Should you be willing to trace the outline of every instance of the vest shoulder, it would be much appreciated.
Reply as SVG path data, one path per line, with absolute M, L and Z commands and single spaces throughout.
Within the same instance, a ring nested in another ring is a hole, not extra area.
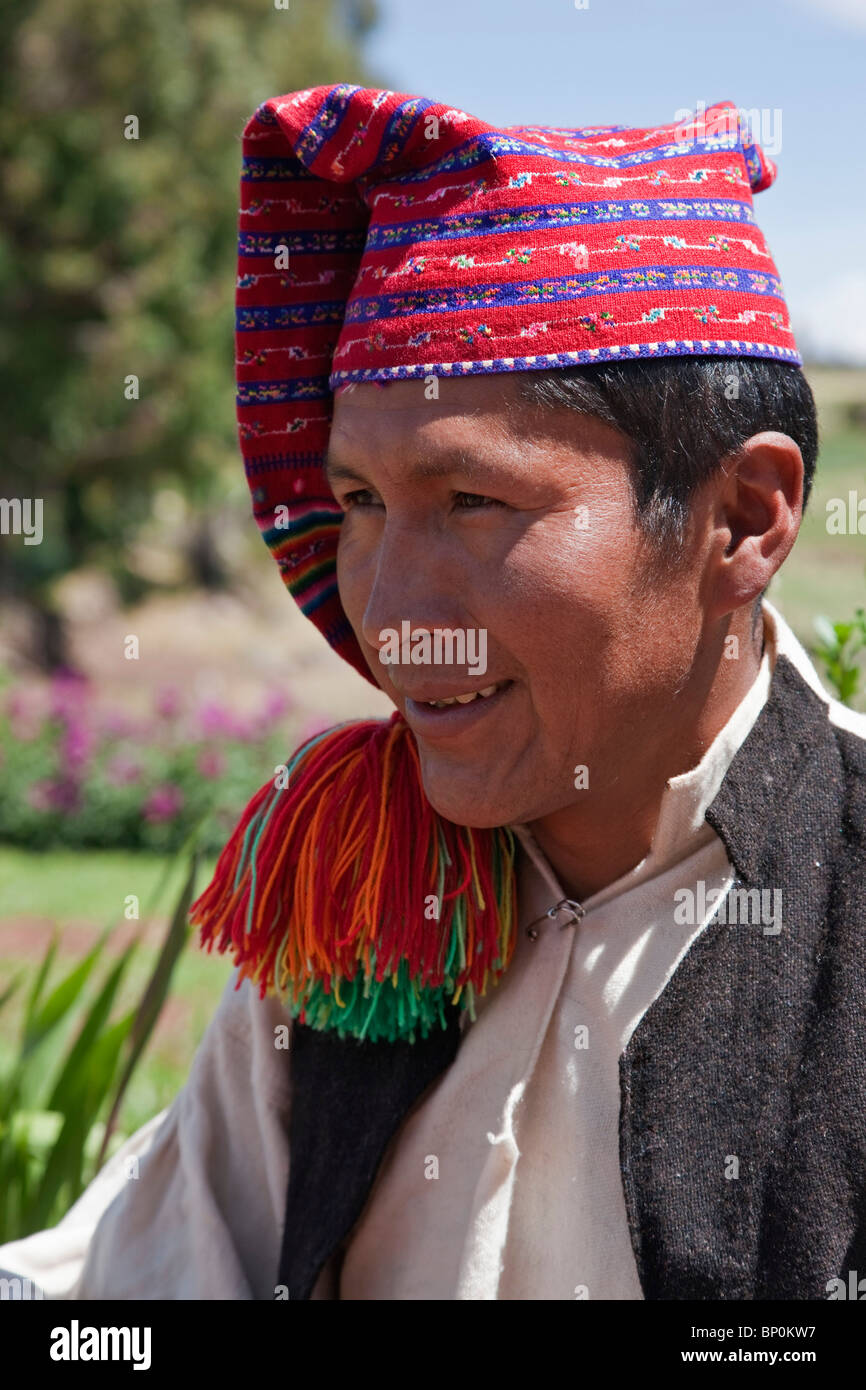
M 858 725 L 840 725 L 833 722 L 833 731 L 844 769 L 847 782 L 857 804 L 863 809 L 861 818 L 866 824 L 866 729 L 863 721 Z
M 851 746 L 853 752 L 862 759 L 866 759 L 866 714 L 852 709 L 834 700 L 830 702 L 828 713 L 830 721 L 838 737 Z

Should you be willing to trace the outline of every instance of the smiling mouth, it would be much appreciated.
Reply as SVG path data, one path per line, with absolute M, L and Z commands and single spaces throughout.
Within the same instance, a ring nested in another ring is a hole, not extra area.
M 510 682 L 502 681 L 480 689 L 455 696 L 434 700 L 420 700 L 415 702 L 428 708 L 440 709 L 452 706 L 456 704 L 466 705 L 478 700 L 488 699 Z
M 404 717 L 418 738 L 437 742 L 463 738 L 467 732 L 495 717 L 502 703 L 509 701 L 516 681 L 507 679 L 474 690 L 468 689 L 454 695 L 441 695 L 443 682 L 437 687 L 431 683 L 413 696 L 405 695 Z

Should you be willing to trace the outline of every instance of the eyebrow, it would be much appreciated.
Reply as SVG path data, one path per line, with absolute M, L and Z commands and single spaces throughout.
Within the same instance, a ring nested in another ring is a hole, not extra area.
M 470 479 L 488 479 L 502 476 L 502 470 L 470 454 L 459 452 L 439 459 L 422 459 L 407 475 L 408 481 L 425 480 L 460 473 Z M 367 483 L 366 479 L 350 467 L 333 459 L 330 450 L 326 453 L 323 465 L 326 477 L 331 482 L 340 479 Z

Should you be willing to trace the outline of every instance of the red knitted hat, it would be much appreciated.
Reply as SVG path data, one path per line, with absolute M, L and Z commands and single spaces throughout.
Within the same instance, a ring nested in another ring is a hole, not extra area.
M 415 96 L 342 84 L 275 97 L 260 106 L 244 131 L 236 331 L 239 429 L 255 517 L 291 594 L 335 649 L 368 679 L 373 679 L 339 602 L 335 558 L 341 512 L 328 489 L 321 466 L 327 443 L 333 390 L 347 382 L 534 369 L 669 355 L 759 356 L 800 364 L 776 268 L 754 218 L 752 192 L 770 186 L 776 167 L 743 132 L 736 107 L 721 102 L 688 122 L 649 129 L 494 127 L 467 113 Z

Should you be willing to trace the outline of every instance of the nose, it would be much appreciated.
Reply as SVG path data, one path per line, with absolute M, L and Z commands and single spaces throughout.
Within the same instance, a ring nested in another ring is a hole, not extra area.
M 373 579 L 363 614 L 362 633 L 365 640 L 377 653 L 388 640 L 388 631 L 402 632 L 402 623 L 409 622 L 409 635 L 416 631 L 460 626 L 460 581 L 453 562 L 449 564 L 445 545 L 426 529 L 388 519 L 383 526 L 377 551 Z

